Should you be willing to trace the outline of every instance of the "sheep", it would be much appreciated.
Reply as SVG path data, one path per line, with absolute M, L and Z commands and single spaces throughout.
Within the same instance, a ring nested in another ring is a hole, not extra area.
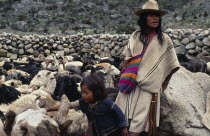
M 1 75 L 3 76 L 0 76 L 0 84 L 3 84 L 6 80 L 6 76 L 5 75 Z
M 177 54 L 177 56 L 181 66 L 185 67 L 186 69 L 192 72 L 202 72 L 206 73 L 207 71 L 207 65 L 203 60 L 197 59 L 189 59 L 183 54 Z
M 65 70 L 72 72 L 74 72 L 80 75 L 81 75 L 81 68 L 83 64 L 82 62 L 78 61 L 71 61 L 73 62 L 69 62 L 65 63 Z
M 20 70 L 14 70 L 17 72 L 21 74 L 21 76 L 25 77 L 29 77 L 30 75 L 30 74 L 24 71 Z M 10 71 L 6 72 L 9 74 Z
M 17 88 L 16 89 L 22 94 L 29 94 L 34 90 L 28 86 L 30 85 L 21 85 Z
M 39 99 L 39 106 L 43 108 L 44 107 L 50 107 L 57 104 L 57 102 L 52 98 L 50 94 L 45 91 L 41 89 L 34 91 L 31 93 L 32 95 L 41 96 Z
M 55 76 L 56 72 L 52 72 L 47 70 L 42 70 L 31 80 L 30 85 L 30 87 L 35 87 L 33 86 L 39 87 L 43 86 L 45 88 L 42 88 L 48 92 L 48 93 L 53 94 L 54 90 L 56 86 L 56 81 Z
M 50 117 L 46 115 L 46 110 L 40 109 L 28 109 L 28 110 L 16 116 L 14 124 L 11 132 L 11 136 L 15 136 L 30 135 L 48 136 L 58 136 L 60 132 L 58 124 L 51 118 Z
M 82 135 L 85 131 L 87 129 L 88 123 L 86 115 L 79 110 L 72 109 L 68 109 L 72 106 L 71 104 L 66 96 L 67 95 L 63 95 L 61 100 L 60 107 L 57 114 L 55 118 L 56 122 L 59 124 L 61 132 L 61 135 Z
M 31 77 L 29 73 L 19 70 L 13 69 L 12 69 L 8 71 L 7 72 L 6 76 L 7 74 L 6 79 L 7 80 L 14 79 L 19 80 L 24 84 L 29 84 L 32 78 Z
M 38 94 L 37 95 L 35 91 L 34 94 L 28 94 L 20 97 L 20 98 L 8 105 L 4 104 L 0 105 L 0 107 L 1 111 L 5 113 L 11 110 L 12 111 L 13 111 L 17 114 L 18 114 L 26 110 L 31 108 L 35 108 L 35 101 L 38 100 L 39 100 L 40 103 L 39 103 L 41 107 L 49 107 L 55 105 L 56 103 L 51 97 L 51 96 L 41 92 L 38 93 L 37 91 Z
M 111 87 L 111 88 L 115 87 L 114 79 L 116 75 L 117 76 L 120 75 L 120 71 L 114 66 L 108 63 L 99 63 L 101 64 L 97 64 L 95 65 L 104 67 L 103 70 L 107 75 L 106 76 L 106 82 L 105 80 L 106 85 L 104 85 L 108 88 Z
M 118 88 L 107 88 L 107 92 L 108 96 L 106 96 L 110 98 L 114 101 L 115 101 L 117 96 L 119 92 Z
M 18 91 L 14 88 L 6 85 L 4 84 L 0 84 L 0 104 L 8 104 L 14 101 L 19 98 L 20 94 L 21 95 L 19 91 Z M 1 107 L 0 109 L 2 110 Z
M 107 57 L 101 58 L 99 59 L 99 63 L 108 63 L 115 66 L 117 68 L 119 68 L 120 65 L 123 60 L 124 59 L 117 56 L 113 56 L 112 58 Z
M 13 86 L 11 87 L 17 88 L 22 85 L 22 82 L 20 80 L 16 80 L 12 79 L 11 80 L 5 81 L 4 84 L 8 86 Z
M 68 113 L 67 118 L 69 118 L 69 120 L 72 120 L 71 126 L 70 124 L 69 126 L 66 133 L 69 134 L 73 134 L 80 135 L 84 134 L 85 130 L 86 130 L 88 125 L 88 121 L 86 115 L 80 110 L 77 111 L 73 109 L 69 109 Z
M 82 78 L 83 77 L 79 77 L 81 76 L 74 74 L 76 75 L 60 75 L 56 76 L 56 87 L 54 92 L 52 96 L 55 100 L 60 100 L 61 96 L 65 93 L 70 101 L 74 101 L 80 98 L 81 96 L 81 95 L 78 91 L 78 87 L 77 83 L 81 82 Z
M 35 86 L 41 87 L 40 88 L 40 89 L 33 92 L 26 92 L 28 93 L 32 93 L 20 97 L 21 100 L 17 100 L 11 104 L 6 107 L 5 105 L 1 105 L 0 108 L 4 110 L 4 112 L 8 112 L 9 110 L 13 109 L 14 111 L 17 115 L 18 116 L 23 113 L 30 111 L 30 108 L 32 112 L 36 108 L 35 101 L 39 101 L 39 106 L 42 107 L 50 107 L 56 103 L 51 97 L 52 93 L 56 93 L 58 94 L 54 96 L 59 96 L 58 93 L 61 92 L 60 94 L 65 93 L 68 97 L 69 101 L 74 101 L 80 98 L 81 98 L 81 94 L 78 90 L 78 85 L 82 78 L 82 77 L 79 76 L 82 72 L 81 67 L 84 66 L 85 70 L 90 68 L 91 70 L 90 74 L 91 73 L 97 73 L 102 76 L 100 77 L 103 79 L 110 80 L 111 78 L 112 82 L 108 82 L 107 87 L 113 87 L 114 85 L 112 77 L 119 74 L 119 70 L 115 69 L 117 68 L 112 65 L 108 64 L 100 64 L 96 65 L 87 63 L 87 65 L 81 62 L 73 61 L 75 62 L 68 62 L 64 65 L 69 71 L 73 71 L 79 74 L 79 75 L 69 75 L 72 73 L 68 72 L 67 72 L 68 73 L 61 76 L 61 75 L 56 76 L 57 72 L 51 72 L 47 70 L 42 70 L 32 79 L 30 83 L 30 87 Z M 77 111 L 73 109 L 70 109 L 67 116 L 72 122 L 70 126 L 68 127 L 66 135 L 67 134 L 79 134 L 76 132 L 80 131 L 80 136 L 85 130 L 87 126 L 87 119 L 85 115 L 80 111 L 81 110 Z M 112 97 L 114 101 L 117 93 L 116 89 L 112 88 L 108 88 L 108 97 Z M 19 122 L 25 127 L 23 128 L 27 128 L 25 124 L 21 121 Z M 59 72 L 59 74 L 64 72 L 65 74 L 66 72 L 67 71 L 61 71 L 63 72 Z M 15 125 L 14 124 L 13 130 L 17 130 L 18 129 L 14 129 Z M 16 133 L 20 133 L 20 131 L 13 132 Z M 98 68 L 102 69 L 104 70 L 98 70 Z M 31 97 L 32 98 L 27 98 L 27 97 Z M 16 128 L 20 128 L 21 127 L 16 127 Z M 33 131 L 32 134 L 34 134 Z M 16 121 L 15 124 L 17 123 Z

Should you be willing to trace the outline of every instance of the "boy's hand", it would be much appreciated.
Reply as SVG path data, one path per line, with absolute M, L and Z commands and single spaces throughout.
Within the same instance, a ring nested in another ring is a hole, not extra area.
M 122 128 L 122 136 L 128 136 L 128 131 L 127 127 L 123 127 L 125 128 Z

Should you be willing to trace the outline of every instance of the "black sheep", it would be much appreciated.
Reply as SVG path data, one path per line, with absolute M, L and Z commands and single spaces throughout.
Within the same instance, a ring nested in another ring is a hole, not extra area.
M 8 104 L 14 101 L 19 98 L 19 97 L 21 94 L 19 91 L 12 87 L 8 86 L 4 84 L 0 84 L 0 104 Z
M 79 91 L 78 92 L 78 87 L 77 83 L 81 82 L 81 77 L 77 75 L 58 75 L 56 78 L 56 87 L 54 91 L 54 94 L 51 96 L 56 100 L 60 100 L 60 98 L 61 98 L 63 94 L 65 94 L 69 100 L 70 102 L 71 100 L 71 102 L 76 100 L 82 97 L 81 96 L 81 95 Z
M 207 64 L 203 61 L 199 59 L 191 59 L 187 58 L 184 54 L 177 54 L 178 59 L 181 66 L 185 67 L 186 69 L 192 72 L 202 72 L 206 73 L 207 69 Z

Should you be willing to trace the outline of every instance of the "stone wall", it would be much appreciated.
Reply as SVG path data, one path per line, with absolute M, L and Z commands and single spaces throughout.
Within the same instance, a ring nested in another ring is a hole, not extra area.
M 15 59 L 20 58 L 24 56 L 32 55 L 36 57 L 40 54 L 47 56 L 51 54 L 55 54 L 58 56 L 66 55 L 75 54 L 75 53 L 82 56 L 87 56 L 92 53 L 98 54 L 102 57 L 120 56 L 125 46 L 127 43 L 130 35 L 121 34 L 121 35 L 100 34 L 92 35 L 85 35 L 81 34 L 73 35 L 58 36 L 54 35 L 20 35 L 8 33 L 0 33 L 0 58 L 8 58 Z M 206 56 L 210 55 L 210 29 L 206 30 L 198 29 L 194 30 L 188 29 L 178 29 L 174 30 L 170 29 L 165 30 L 170 36 L 174 42 L 174 46 L 177 53 L 187 54 L 188 56 L 195 57 L 199 57 Z

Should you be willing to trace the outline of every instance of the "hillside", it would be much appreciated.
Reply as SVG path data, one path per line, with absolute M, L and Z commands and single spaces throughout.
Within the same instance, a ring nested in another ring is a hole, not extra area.
M 78 0 L 0 0 L 0 27 L 1 31 L 12 32 L 21 31 L 19 32 L 43 33 L 52 34 L 50 33 L 63 34 L 74 34 L 80 32 L 87 34 L 102 33 L 130 33 L 138 28 L 136 24 L 137 18 L 133 13 L 137 8 L 141 7 L 146 0 Z M 161 9 L 166 9 L 169 13 L 167 16 L 163 17 L 164 28 L 184 28 L 210 28 L 210 0 L 178 0 L 174 1 L 162 0 L 158 0 Z

